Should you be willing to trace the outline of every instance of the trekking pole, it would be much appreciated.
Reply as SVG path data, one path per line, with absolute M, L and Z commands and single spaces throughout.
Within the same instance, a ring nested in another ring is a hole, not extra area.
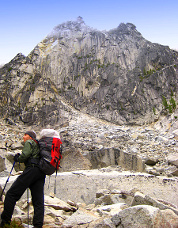
M 28 228 L 29 228 L 29 188 L 27 188 L 27 209 L 28 223 Z
M 54 196 L 56 193 L 56 182 L 57 172 L 57 168 L 61 158 L 62 158 L 62 145 L 60 145 L 60 151 L 59 149 L 60 154 L 60 158 L 59 156 L 56 166 L 56 173 L 55 177 L 54 190 Z M 60 165 L 58 166 L 62 168 Z
M 55 177 L 54 190 L 54 197 L 56 194 L 56 179 L 57 173 Z
M 10 177 L 15 164 L 15 160 L 13 164 L 13 165 L 7 179 L 3 189 L 1 193 L 0 199 L 2 202 L 2 196 L 4 192 L 5 189 Z

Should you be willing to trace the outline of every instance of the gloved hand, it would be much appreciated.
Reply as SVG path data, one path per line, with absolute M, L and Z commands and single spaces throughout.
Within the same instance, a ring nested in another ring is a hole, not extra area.
M 15 154 L 14 159 L 15 162 L 18 162 L 18 159 L 20 155 L 20 153 L 16 153 L 18 154 Z

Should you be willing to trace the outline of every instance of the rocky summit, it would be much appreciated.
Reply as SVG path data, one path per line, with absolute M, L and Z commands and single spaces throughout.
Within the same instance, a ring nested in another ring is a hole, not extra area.
M 86 25 L 81 17 L 78 17 L 76 21 L 69 21 L 55 27 L 31 52 L 26 58 L 23 54 L 19 54 L 7 64 L 0 69 L 0 111 L 3 118 L 11 116 L 14 119 L 19 119 L 27 124 L 55 124 L 59 121 L 60 111 L 63 107 L 61 102 L 64 100 L 77 110 L 108 121 L 118 124 L 141 124 L 150 123 L 156 120 L 164 113 L 171 113 L 175 110 L 177 101 L 178 81 L 178 53 L 166 46 L 149 42 L 137 31 L 136 26 L 130 23 L 125 24 L 121 23 L 118 27 L 109 31 L 99 31 Z
M 178 66 L 178 53 L 166 46 L 154 44 L 143 38 L 132 23 L 121 24 L 116 28 L 109 31 L 99 31 L 86 25 L 80 16 L 76 21 L 69 21 L 56 26 L 31 52 L 27 57 L 22 54 L 18 54 L 7 64 L 0 68 L 0 120 L 0 186 L 3 187 L 12 168 L 13 156 L 21 151 L 23 145 L 22 138 L 25 131 L 33 129 L 38 135 L 43 128 L 53 128 L 59 132 L 63 145 L 63 156 L 60 169 L 56 177 L 46 178 L 45 191 L 45 211 L 44 228 L 61 227 L 65 228 L 69 227 L 82 228 L 90 227 L 127 228 L 178 227 L 178 200 L 177 196 L 178 188 L 178 113 L 177 104 Z M 18 220 L 25 227 L 30 227 L 33 215 L 32 204 L 27 202 L 26 192 L 21 200 L 17 203 L 13 218 Z M 24 169 L 23 165 L 16 164 L 5 190 L 4 195 L 17 176 Z M 3 207 L 3 202 L 0 203 L 0 212 Z M 26 214 L 29 210 L 29 218 Z

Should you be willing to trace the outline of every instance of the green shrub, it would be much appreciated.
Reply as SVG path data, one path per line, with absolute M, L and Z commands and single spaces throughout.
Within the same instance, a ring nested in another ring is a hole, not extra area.
M 17 221 L 13 220 L 10 225 L 7 225 L 7 224 L 2 227 L 6 228 L 24 228 L 24 227 L 21 222 L 22 221 Z
M 8 72 L 9 72 L 14 68 L 10 67 L 8 68 Z
M 156 111 L 155 107 L 153 107 L 153 111 L 154 115 L 156 115 Z
M 106 105 L 106 109 L 109 110 L 109 105 Z
M 146 75 L 147 73 L 146 69 L 144 67 L 143 72 L 143 74 Z
M 171 104 L 173 109 L 176 109 L 176 103 L 174 99 L 172 98 L 174 97 L 171 97 L 170 101 L 170 105 Z
M 18 107 L 22 106 L 21 105 L 20 101 L 18 101 Z
M 76 81 L 80 76 L 80 74 L 79 74 L 75 76 L 74 77 L 74 81 Z
M 171 97 L 174 95 L 172 89 L 171 90 Z
M 165 97 L 163 95 L 162 97 L 163 105 L 165 109 L 169 111 L 169 113 L 170 113 L 174 112 L 172 111 L 176 109 L 176 103 L 173 97 L 171 95 L 171 99 L 169 101 L 169 105 Z
M 172 113 L 173 111 L 172 106 L 170 104 L 168 107 L 169 113 Z
M 166 99 L 163 95 L 162 98 L 163 106 L 166 108 L 164 109 L 168 109 L 168 104 Z
M 142 82 L 144 78 L 143 76 L 139 76 L 140 80 L 140 82 Z
M 68 89 L 72 89 L 73 88 L 72 83 L 69 87 L 68 85 Z

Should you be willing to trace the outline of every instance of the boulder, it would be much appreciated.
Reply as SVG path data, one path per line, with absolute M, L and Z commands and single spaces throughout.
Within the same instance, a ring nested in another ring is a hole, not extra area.
M 23 149 L 23 145 L 19 142 L 15 143 L 14 142 L 11 146 L 11 150 L 19 150 Z
M 94 210 L 96 210 L 99 214 L 101 216 L 115 216 L 113 215 L 117 214 L 124 209 L 125 209 L 129 206 L 127 204 L 123 203 L 118 203 L 116 204 L 108 205 L 95 208 Z
M 4 142 L 0 142 L 0 149 L 4 149 L 2 150 L 6 149 L 6 146 Z
M 72 206 L 61 200 L 56 197 L 52 197 L 45 195 L 45 206 L 51 207 L 57 210 L 72 211 L 76 211 L 76 208 L 73 206 Z
M 94 203 L 96 204 L 94 205 L 109 205 L 119 203 L 123 203 L 124 201 L 124 199 L 122 199 L 122 194 L 105 194 L 105 195 L 100 197 L 96 199 Z
M 91 164 L 89 160 L 82 155 L 80 151 L 77 150 L 73 147 L 69 149 L 66 149 L 61 162 L 61 171 L 65 172 L 66 171 L 71 171 L 80 169 L 85 170 L 91 169 Z
M 173 176 L 177 176 L 178 178 L 178 169 L 177 169 L 170 174 Z
M 17 149 L 16 153 L 12 153 L 14 152 L 8 152 L 6 156 L 7 160 L 12 164 L 11 166 L 11 168 L 14 162 L 14 157 L 17 152 L 18 153 L 21 153 L 21 149 L 20 151 L 18 150 Z M 23 171 L 25 167 L 24 163 L 22 163 L 16 162 L 14 166 L 14 169 L 17 173 L 19 171 Z
M 81 208 L 74 213 L 67 219 L 64 221 L 63 226 L 66 227 L 72 227 L 78 225 L 88 224 L 98 219 L 100 217 L 98 216 L 97 215 L 82 208 Z
M 152 207 L 154 206 L 144 205 L 140 205 L 138 206 L 134 206 L 123 210 L 116 215 L 113 216 L 111 220 L 115 225 L 118 228 L 144 228 L 164 228 L 162 227 L 169 228 L 173 227 L 169 224 L 171 224 L 172 220 L 174 220 L 174 224 L 177 223 L 178 216 L 176 216 L 175 213 L 173 217 L 172 215 L 172 211 L 170 217 L 166 218 L 165 215 L 167 213 L 162 213 L 162 211 L 158 208 Z
M 175 206 L 171 204 L 171 205 L 165 202 L 166 203 L 160 202 L 147 195 L 145 195 L 139 192 L 136 192 L 134 196 L 134 198 L 132 202 L 131 206 L 140 205 L 150 205 L 160 209 L 161 210 L 170 209 L 174 211 L 174 214 L 175 212 L 178 216 L 178 211 Z
M 0 155 L 0 172 L 4 171 L 5 169 L 5 158 L 2 158 Z
M 123 168 L 128 170 L 132 170 L 142 172 L 144 171 L 145 167 L 144 161 L 138 156 L 134 153 L 124 151 L 117 148 L 103 148 L 99 150 L 90 151 L 86 156 L 88 158 L 92 165 L 92 169 L 107 167 L 113 165 L 119 165 Z
M 143 172 L 145 169 L 145 164 L 143 160 L 135 153 L 131 153 L 123 151 L 122 152 L 121 150 L 120 155 L 117 160 L 117 164 L 121 166 L 123 168 L 127 170 L 133 170 L 139 172 Z
M 111 192 L 107 189 L 100 189 L 102 190 L 98 190 L 96 193 L 96 198 L 99 198 L 105 195 L 105 194 L 109 194 Z
M 165 221 L 166 221 L 167 227 L 173 228 L 176 227 L 174 228 L 178 227 L 178 217 L 173 211 L 169 209 L 164 209 L 166 210 L 162 210 L 161 212 L 163 216 Z
M 90 228 L 115 228 L 116 227 L 113 222 L 112 222 L 110 218 L 107 218 L 103 219 L 99 219 L 92 222 L 86 227 Z
M 167 156 L 168 163 L 176 166 L 177 168 L 178 166 L 178 153 L 174 154 L 171 154 Z
M 173 133 L 176 140 L 178 140 L 178 129 L 175 130 L 171 133 Z
M 158 159 L 154 158 L 146 158 L 145 161 L 146 166 L 147 165 L 154 166 L 158 161 Z
M 91 151 L 89 151 L 87 157 L 90 161 L 93 169 L 97 168 L 101 168 L 106 167 L 112 165 L 116 165 L 117 163 L 116 158 L 119 157 L 120 153 L 121 152 L 117 149 L 111 148 L 102 148 L 102 149 Z
M 129 172 L 124 171 L 120 172 L 104 168 L 99 170 L 78 170 L 78 171 L 58 173 L 57 178 L 56 193 L 56 197 L 60 198 L 66 201 L 69 199 L 75 202 L 90 204 L 96 200 L 96 193 L 103 189 L 108 189 L 111 191 L 122 188 L 122 192 L 129 191 L 134 188 L 142 192 L 146 195 L 150 195 L 152 197 L 156 196 L 157 199 L 161 199 L 177 205 L 177 191 L 178 187 L 176 179 L 164 177 L 158 177 L 151 175 L 143 173 Z M 55 176 L 51 176 L 49 189 L 45 188 L 46 193 L 52 191 L 54 187 Z M 131 200 L 131 196 L 128 195 L 128 198 Z M 169 191 L 172 194 L 168 194 Z M 127 197 L 126 193 L 125 196 Z M 122 198 L 119 199 L 122 200 Z

